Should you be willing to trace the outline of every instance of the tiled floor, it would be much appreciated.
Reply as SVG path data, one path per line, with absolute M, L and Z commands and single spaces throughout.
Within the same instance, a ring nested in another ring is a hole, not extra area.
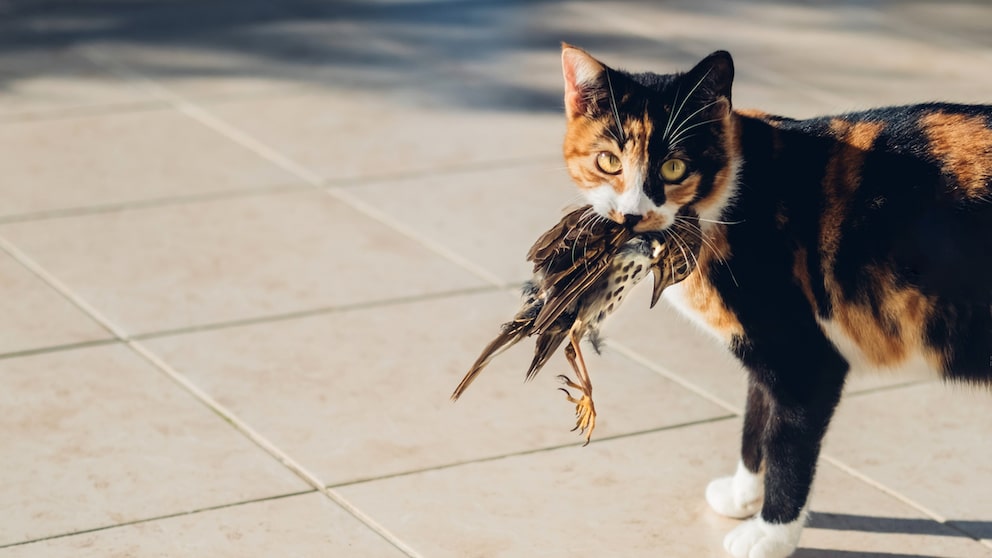
M 250 0 L 176 2 L 0 2 L 0 286 L 0 558 L 67 556 L 369 556 L 596 556 L 689 558 L 725 556 L 719 541 L 735 523 L 709 512 L 701 496 L 708 478 L 733 470 L 744 376 L 732 358 L 664 306 L 648 311 L 645 291 L 631 299 L 609 329 L 610 349 L 595 361 L 600 419 L 594 443 L 582 449 L 551 371 L 566 368 L 558 359 L 532 384 L 521 383 L 527 348 L 504 355 L 456 405 L 447 396 L 490 335 L 516 308 L 512 287 L 526 276 L 525 248 L 576 196 L 560 162 L 561 113 L 558 41 L 573 42 L 623 68 L 682 69 L 715 48 L 731 49 L 737 60 L 736 103 L 795 116 L 930 99 L 992 102 L 992 5 L 981 1 L 847 1 L 828 7 L 777 1 L 578 2 Z M 827 442 L 800 558 L 992 558 L 992 397 L 916 377 L 892 377 L 853 380 Z

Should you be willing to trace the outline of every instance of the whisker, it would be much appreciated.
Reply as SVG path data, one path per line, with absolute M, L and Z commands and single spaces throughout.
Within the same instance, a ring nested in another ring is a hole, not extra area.
M 707 77 L 712 70 L 711 67 L 700 79 L 684 98 L 676 113 L 674 118 L 677 119 L 680 114 L 682 109 L 689 98 L 691 98 L 694 93 Z M 668 130 L 666 130 L 666 135 L 664 139 L 667 139 Z
M 670 141 L 670 145 L 675 142 L 678 142 L 681 135 L 690 130 L 698 127 L 720 121 L 723 119 L 721 118 L 717 118 L 694 124 L 683 129 L 678 132 Z
M 611 106 L 620 136 L 618 141 L 619 142 L 621 149 L 626 142 L 626 137 L 620 118 L 617 106 L 610 76 L 610 71 L 607 67 L 606 71 L 606 75 L 609 89 Z
M 674 223 L 680 226 L 681 230 L 695 234 L 704 245 L 707 246 L 721 264 L 726 267 L 735 285 L 740 287 L 729 263 L 717 248 L 710 238 L 709 240 L 699 226 L 676 215 Z
M 677 138 L 681 131 L 681 127 L 691 121 L 693 117 L 710 107 L 721 102 L 718 100 L 709 103 L 698 109 L 694 112 L 688 116 L 678 124 L 672 132 L 672 142 Z
M 689 134 L 691 135 L 681 137 L 677 140 L 673 142 L 670 142 L 668 146 L 669 150 L 673 149 L 681 143 L 690 139 L 696 136 L 698 134 Z
M 744 220 L 736 221 L 731 222 L 727 221 L 714 220 L 697 217 L 697 220 L 703 222 L 719 224 L 728 225 L 732 225 L 741 224 L 745 222 Z
M 667 139 L 672 124 L 674 120 L 673 118 L 674 112 L 673 110 L 669 110 L 668 119 L 666 126 L 665 131 L 662 137 Z M 681 81 L 677 88 L 676 93 L 673 99 L 673 105 L 678 102 L 678 98 L 681 88 Z

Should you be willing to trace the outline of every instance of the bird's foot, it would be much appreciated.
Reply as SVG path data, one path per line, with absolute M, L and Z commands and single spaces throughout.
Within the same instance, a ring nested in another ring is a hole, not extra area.
M 586 440 L 584 446 L 589 444 L 596 422 L 596 413 L 594 404 L 591 394 L 591 387 L 585 386 L 574 382 L 565 375 L 559 375 L 558 377 L 561 382 L 570 388 L 579 390 L 582 394 L 579 399 L 574 398 L 568 390 L 564 388 L 558 388 L 565 393 L 567 400 L 576 405 L 576 424 L 572 431 L 578 430 L 580 434 L 585 434 Z

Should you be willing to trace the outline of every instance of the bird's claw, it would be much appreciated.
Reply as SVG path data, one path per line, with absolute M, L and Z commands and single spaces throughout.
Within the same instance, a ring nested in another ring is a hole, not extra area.
M 564 388 L 558 388 L 564 392 L 568 401 L 576 405 L 575 415 L 577 419 L 576 424 L 572 431 L 578 430 L 580 434 L 585 434 L 585 441 L 583 447 L 590 443 L 592 433 L 595 428 L 596 420 L 596 413 L 594 403 L 591 395 L 591 391 L 588 387 L 574 382 L 565 375 L 559 375 L 558 379 L 567 386 L 582 392 L 582 396 L 578 399 L 574 398 L 568 390 Z

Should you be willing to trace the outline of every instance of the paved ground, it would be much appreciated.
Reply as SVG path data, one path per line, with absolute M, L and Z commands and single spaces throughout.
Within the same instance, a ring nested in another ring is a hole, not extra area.
M 522 257 L 531 240 L 577 198 L 559 161 L 562 130 L 558 41 L 582 45 L 608 62 L 632 69 L 683 69 L 713 49 L 728 48 L 737 59 L 736 103 L 795 116 L 922 100 L 992 101 L 992 6 L 983 2 L 942 1 L 842 2 L 829 9 L 775 0 L 638 2 L 356 1 L 0 2 L 0 460 L 0 558 L 110 556 L 520 556 L 721 557 L 721 536 L 736 523 L 710 513 L 701 498 L 707 479 L 733 470 L 742 398 L 742 372 L 721 350 L 663 306 L 648 313 L 646 293 L 630 302 L 609 329 L 610 349 L 591 364 L 599 395 L 600 424 L 594 444 L 581 449 L 553 377 L 558 360 L 533 384 L 521 384 L 527 348 L 507 354 L 454 406 L 447 396 L 496 326 L 516 309 L 513 289 L 528 273 Z M 797 557 L 992 557 L 992 399 L 912 377 L 853 381 L 829 438 L 816 487 L 813 518 Z

